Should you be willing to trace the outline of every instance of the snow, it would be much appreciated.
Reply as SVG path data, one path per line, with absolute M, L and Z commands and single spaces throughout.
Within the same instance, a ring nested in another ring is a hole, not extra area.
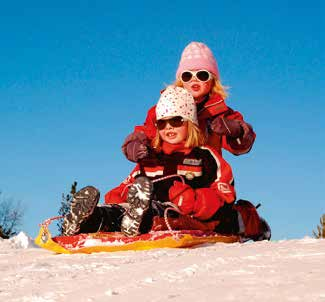
M 202 246 L 191 249 L 160 249 L 145 251 L 136 251 L 90 254 L 58 255 L 36 247 L 26 234 L 22 233 L 8 240 L 0 240 L 0 301 L 45 302 L 60 301 L 83 301 L 87 302 L 96 301 L 184 301 L 188 302 L 211 301 L 325 301 L 325 240 L 318 240 L 306 237 L 302 239 L 238 244 L 227 244 L 221 243 Z

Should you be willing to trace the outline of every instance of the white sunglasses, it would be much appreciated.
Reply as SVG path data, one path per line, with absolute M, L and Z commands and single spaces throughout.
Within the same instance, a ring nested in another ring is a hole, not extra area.
M 184 83 L 191 81 L 192 78 L 194 77 L 200 81 L 202 82 L 206 82 L 210 80 L 212 77 L 211 73 L 209 71 L 205 70 L 199 70 L 195 71 L 185 70 L 187 71 L 183 71 L 180 77 L 180 80 Z

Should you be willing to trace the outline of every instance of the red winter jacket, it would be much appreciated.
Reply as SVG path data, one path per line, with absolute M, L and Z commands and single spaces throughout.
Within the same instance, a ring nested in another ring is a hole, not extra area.
M 126 202 L 128 186 L 134 182 L 135 177 L 140 176 L 145 176 L 152 180 L 171 175 L 181 175 L 186 183 L 194 189 L 207 188 L 213 189 L 208 193 L 216 194 L 221 204 L 215 205 L 212 200 L 208 200 L 195 216 L 199 219 L 205 220 L 212 216 L 224 203 L 233 203 L 236 197 L 232 172 L 230 165 L 225 161 L 217 151 L 209 147 L 204 146 L 190 149 L 186 153 L 177 151 L 170 154 L 160 153 L 151 154 L 148 158 L 142 160 L 129 175 L 124 182 L 114 189 L 108 192 L 105 196 L 105 203 L 121 203 Z M 160 181 L 154 183 L 154 199 L 163 202 L 169 201 L 168 193 L 175 180 L 181 181 L 179 177 L 177 176 Z
M 233 110 L 227 106 L 222 98 L 218 95 L 214 94 L 207 100 L 202 109 L 198 111 L 198 115 L 199 125 L 203 133 L 205 133 L 207 137 L 207 145 L 212 146 L 220 155 L 222 147 L 235 155 L 240 155 L 249 152 L 254 142 L 256 135 L 250 125 L 243 121 L 243 116 L 239 112 Z M 210 125 L 211 121 L 217 116 L 229 119 L 238 120 L 242 121 L 242 124 L 244 132 L 242 137 L 238 139 L 224 136 L 220 136 L 211 130 Z M 149 109 L 144 125 L 136 126 L 134 130 L 144 132 L 151 141 L 156 136 L 156 114 L 155 110 L 156 106 Z

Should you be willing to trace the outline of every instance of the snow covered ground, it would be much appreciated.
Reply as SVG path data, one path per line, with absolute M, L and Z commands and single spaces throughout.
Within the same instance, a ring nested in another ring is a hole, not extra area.
M 8 240 L 0 240 L 0 301 L 44 302 L 57 301 L 172 301 L 184 301 L 188 302 L 213 301 L 325 301 L 325 240 L 318 240 L 307 238 L 296 240 L 239 244 L 225 244 L 221 243 L 190 249 L 161 249 L 146 251 L 136 251 L 82 255 L 57 255 L 33 246 L 32 242 L 23 232 Z

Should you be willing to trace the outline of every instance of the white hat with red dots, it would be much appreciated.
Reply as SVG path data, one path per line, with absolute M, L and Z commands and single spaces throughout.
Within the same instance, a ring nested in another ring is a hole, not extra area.
M 156 116 L 157 120 L 172 117 L 180 116 L 187 120 L 191 121 L 198 126 L 197 111 L 196 104 L 194 99 L 192 95 L 185 89 L 181 87 L 173 86 L 168 86 L 165 90 L 161 95 L 159 100 L 156 106 Z

